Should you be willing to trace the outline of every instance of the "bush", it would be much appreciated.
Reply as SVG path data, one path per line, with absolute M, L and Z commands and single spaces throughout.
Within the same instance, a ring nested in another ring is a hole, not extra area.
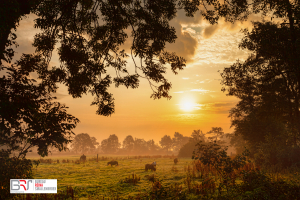
M 0 199 L 8 199 L 12 198 L 11 194 L 10 193 L 10 179 L 31 179 L 33 178 L 32 173 L 32 164 L 30 160 L 28 159 L 20 159 L 15 157 L 11 158 L 8 157 L 8 155 L 4 155 L 0 153 L 0 182 Z
M 285 169 L 291 167 L 291 166 L 299 163 L 300 165 L 300 156 L 299 158 L 300 151 L 300 147 L 298 146 L 294 146 L 288 145 L 284 142 L 282 141 L 286 141 L 286 138 L 281 136 L 279 137 L 269 136 L 267 137 L 266 138 L 266 142 L 264 142 L 260 143 L 258 147 L 258 151 L 254 156 L 255 162 L 265 168 L 268 168 L 273 165 L 278 165 Z
M 196 148 L 196 146 L 194 146 L 198 143 L 197 142 L 193 140 L 191 141 L 190 141 L 187 143 L 179 150 L 178 157 L 189 157 L 191 158 L 193 154 L 193 152 Z
M 284 180 L 275 181 L 271 179 L 264 173 L 260 171 L 255 171 L 254 170 L 247 172 L 242 172 L 242 180 L 243 180 L 242 184 L 238 185 L 238 192 L 243 199 L 280 199 L 278 200 L 300 199 L 300 187 L 297 183 L 282 181 Z
M 135 185 L 140 181 L 140 177 L 135 174 L 131 174 L 133 175 L 130 175 L 123 180 L 120 181 L 120 183 L 130 183 L 134 185 Z

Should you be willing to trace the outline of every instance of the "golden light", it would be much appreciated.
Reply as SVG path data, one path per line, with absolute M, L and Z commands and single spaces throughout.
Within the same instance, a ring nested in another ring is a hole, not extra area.
M 179 105 L 181 110 L 188 112 L 199 109 L 198 106 L 199 105 L 195 103 L 193 99 L 194 98 L 188 97 L 184 97 L 186 98 L 182 99 L 180 104 Z
M 194 107 L 194 104 L 190 102 L 186 102 L 182 103 L 180 108 L 185 111 L 192 111 Z

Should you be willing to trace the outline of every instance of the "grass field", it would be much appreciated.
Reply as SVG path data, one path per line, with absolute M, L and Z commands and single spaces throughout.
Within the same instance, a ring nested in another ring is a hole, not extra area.
M 189 191 L 185 193 L 186 199 L 199 199 L 199 195 L 203 197 L 209 194 L 217 194 L 216 187 L 220 184 L 218 174 L 206 168 L 206 172 L 202 171 L 196 170 L 196 166 L 193 160 L 188 158 L 180 159 L 177 165 L 174 164 L 174 157 L 171 156 L 158 158 L 159 157 L 143 158 L 137 156 L 123 157 L 100 157 L 97 163 L 95 155 L 88 155 L 86 162 L 77 164 L 80 156 L 50 156 L 52 163 L 40 163 L 38 167 L 34 167 L 33 174 L 33 178 L 38 179 L 57 179 L 58 185 L 58 192 L 66 192 L 68 185 L 74 189 L 76 199 L 128 199 L 129 196 L 137 196 L 153 189 L 153 183 L 150 178 L 154 176 L 165 188 L 172 188 L 176 185 L 183 188 L 176 191 Z M 274 181 L 270 184 L 279 184 L 276 188 L 281 186 L 280 180 L 291 181 L 296 181 L 298 186 L 300 183 L 300 174 L 298 169 L 295 171 L 287 171 L 279 173 L 276 169 L 267 175 Z M 155 172 L 149 171 L 145 172 L 145 164 L 150 164 L 155 160 L 157 164 Z M 293 194 L 293 198 L 298 195 L 300 187 L 282 186 L 283 187 L 290 187 Z M 107 166 L 107 162 L 113 159 L 119 161 L 119 166 Z M 250 163 L 247 168 L 246 164 L 242 170 L 250 171 L 254 169 L 254 165 Z M 250 196 L 259 196 L 258 190 L 252 189 Z M 243 183 L 239 176 L 234 183 L 238 184 Z M 251 183 L 251 179 L 246 181 L 251 184 L 249 188 L 256 184 L 255 181 Z M 134 176 L 135 184 L 127 180 L 132 180 Z M 37 160 L 39 157 L 32 157 L 31 160 Z M 213 192 L 206 193 L 212 188 Z M 249 196 L 247 191 L 244 196 Z M 279 199 L 290 199 L 284 197 Z M 222 199 L 233 199 L 231 197 Z M 204 178 L 200 173 L 205 174 Z M 251 199 L 255 198 L 250 197 L 245 199 Z M 203 164 L 200 168 L 204 169 Z M 261 176 L 258 173 L 258 178 Z
M 174 164 L 174 158 L 133 158 L 125 159 L 120 157 L 115 159 L 119 162 L 119 166 L 107 166 L 108 160 L 99 160 L 97 164 L 96 160 L 90 161 L 88 160 L 96 156 L 89 155 L 85 163 L 75 164 L 74 161 L 78 160 L 79 156 L 59 157 L 51 157 L 52 160 L 56 162 L 58 158 L 60 163 L 54 163 L 50 164 L 46 163 L 40 163 L 38 167 L 34 169 L 34 179 L 57 179 L 58 185 L 58 191 L 65 191 L 67 186 L 72 186 L 75 190 L 77 195 L 81 200 L 90 197 L 107 197 L 120 196 L 127 199 L 129 195 L 133 196 L 141 192 L 146 192 L 151 189 L 152 183 L 147 177 L 153 174 L 166 186 L 173 185 L 174 183 L 183 184 L 186 178 L 186 173 L 188 166 L 192 167 L 192 159 L 180 159 L 177 165 Z M 157 164 L 155 173 L 151 171 L 145 172 L 145 164 L 149 164 L 153 162 L 155 160 Z M 130 176 L 132 179 L 133 174 L 141 179 L 136 184 L 128 183 L 124 183 L 124 180 Z M 71 161 L 68 163 L 62 163 L 62 160 L 67 160 Z

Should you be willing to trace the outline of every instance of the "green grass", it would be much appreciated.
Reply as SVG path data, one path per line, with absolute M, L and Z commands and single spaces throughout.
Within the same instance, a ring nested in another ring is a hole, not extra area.
M 154 174 L 161 182 L 163 186 L 167 187 L 172 186 L 176 183 L 186 189 L 187 189 L 187 168 L 193 169 L 193 160 L 187 158 L 183 159 L 179 159 L 179 163 L 175 165 L 172 158 L 138 158 L 124 159 L 120 157 L 114 157 L 118 162 L 120 166 L 107 166 L 107 162 L 113 159 L 111 157 L 107 160 L 91 161 L 88 160 L 96 157 L 92 155 L 87 156 L 87 162 L 78 164 L 74 164 L 77 159 L 81 156 L 70 156 L 50 157 L 55 162 L 51 164 L 40 163 L 38 167 L 34 167 L 33 173 L 35 179 L 57 179 L 58 185 L 58 192 L 65 192 L 67 187 L 70 186 L 74 189 L 76 198 L 83 199 L 99 199 L 117 197 L 121 197 L 122 199 L 126 199 L 130 196 L 135 196 L 140 193 L 149 192 L 152 188 L 152 182 L 148 180 L 147 176 Z M 269 174 L 272 179 L 282 179 L 288 181 L 300 181 L 300 174 L 298 169 L 297 169 L 278 174 L 274 173 Z M 149 164 L 153 162 L 155 160 L 157 164 L 155 173 L 151 171 L 145 172 L 145 164 Z M 199 174 L 195 170 L 196 177 L 192 178 L 190 183 L 192 187 L 204 181 L 204 179 L 199 178 Z M 140 179 L 137 184 L 125 183 L 126 178 L 132 178 L 133 174 L 137 175 Z M 187 199 L 199 199 L 199 197 L 192 192 L 187 192 Z M 219 185 L 219 179 L 211 174 L 210 177 L 214 179 L 215 183 Z M 62 163 L 63 159 L 73 161 L 69 163 Z M 240 178 L 237 178 L 236 183 L 241 184 L 242 182 Z M 60 163 L 56 163 L 58 158 Z M 30 159 L 39 159 L 37 157 Z
M 58 185 L 58 191 L 64 191 L 68 185 L 74 188 L 80 199 L 88 198 L 88 196 L 99 197 L 103 196 L 106 197 L 118 196 L 125 198 L 129 196 L 133 196 L 141 192 L 145 192 L 151 190 L 152 182 L 148 180 L 146 176 L 153 174 L 160 180 L 161 180 L 164 186 L 172 185 L 175 183 L 183 184 L 186 177 L 185 167 L 189 165 L 191 166 L 192 159 L 180 159 L 178 164 L 174 165 L 173 159 L 169 158 L 156 158 L 157 168 L 156 172 L 145 171 L 145 164 L 149 164 L 153 162 L 153 158 L 134 159 L 116 160 L 119 162 L 119 166 L 107 166 L 107 161 L 99 161 L 98 163 L 94 161 L 88 161 L 83 164 L 67 163 L 62 163 L 62 159 L 78 160 L 79 156 L 68 157 L 51 157 L 51 159 L 55 161 L 59 159 L 61 163 L 56 163 L 48 164 L 40 163 L 36 169 L 34 166 L 34 179 L 57 179 Z M 133 174 L 135 174 L 141 178 L 139 182 L 135 185 L 128 183 L 122 183 L 120 181 Z M 177 168 L 178 172 L 173 172 L 172 169 L 173 165 Z M 87 160 L 92 157 L 94 156 L 87 156 Z

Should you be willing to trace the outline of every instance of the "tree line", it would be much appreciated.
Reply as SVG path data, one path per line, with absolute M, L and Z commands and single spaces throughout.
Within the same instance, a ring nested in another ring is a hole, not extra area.
M 147 141 L 141 138 L 135 138 L 131 135 L 127 135 L 121 143 L 117 135 L 113 134 L 99 143 L 95 137 L 91 137 L 86 133 L 81 133 L 75 136 L 73 141 L 70 146 L 70 151 L 76 153 L 95 153 L 118 154 L 128 154 L 132 155 L 147 154 L 169 154 L 167 153 L 177 154 L 181 151 L 182 156 L 185 157 L 191 156 L 196 144 L 201 141 L 205 142 L 211 140 L 217 141 L 223 144 L 227 142 L 229 145 L 229 140 L 224 136 L 228 136 L 231 134 L 224 134 L 222 127 L 213 127 L 210 131 L 205 134 L 200 130 L 194 130 L 190 136 L 184 136 L 178 132 L 175 132 L 173 137 L 165 135 L 160 139 L 159 143 L 155 143 L 153 139 Z M 186 151 L 189 153 L 184 153 Z M 185 150 L 186 147 L 188 150 Z

